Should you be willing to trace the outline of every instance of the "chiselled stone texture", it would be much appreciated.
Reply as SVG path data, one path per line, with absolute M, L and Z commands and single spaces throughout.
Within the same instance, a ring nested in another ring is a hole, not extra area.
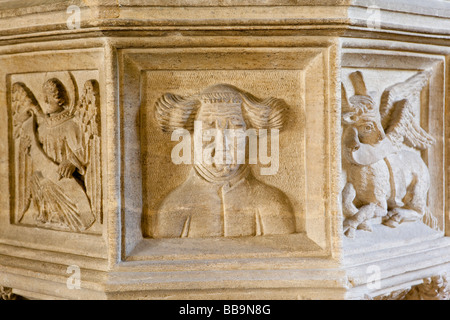
M 448 276 L 445 274 L 424 279 L 424 283 L 420 285 L 413 287 L 406 296 L 404 300 L 450 300 L 450 289 L 448 281 Z
M 449 102 L 450 2 L 437 0 L 243 0 L 96 0 L 0 0 L 0 280 L 2 299 L 18 296 L 37 299 L 449 299 L 446 271 L 450 268 Z
M 0 300 L 21 300 L 21 297 L 14 294 L 13 295 L 12 288 L 0 287 Z
M 449 287 L 448 278 L 447 274 L 443 274 L 423 279 L 423 283 L 409 288 L 394 291 L 389 294 L 380 296 L 374 298 L 374 300 L 450 300 L 450 294 Z
M 405 300 L 406 297 L 411 289 L 412 288 L 406 288 L 408 289 L 403 289 L 392 291 L 391 293 L 373 298 L 366 296 L 367 300 L 378 300 L 382 301 L 397 300 Z

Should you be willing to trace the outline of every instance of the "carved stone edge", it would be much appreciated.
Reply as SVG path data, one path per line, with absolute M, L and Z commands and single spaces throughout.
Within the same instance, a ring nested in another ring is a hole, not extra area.
M 363 296 L 365 300 L 450 300 L 450 275 L 446 273 L 444 274 L 425 278 L 421 284 L 403 289 L 395 290 L 389 293 L 373 297 L 367 295 Z M 26 300 L 25 298 L 13 293 L 13 289 L 11 288 L 0 286 L 0 300 Z
M 450 300 L 450 274 L 446 273 L 430 277 L 423 279 L 423 283 L 418 285 L 403 289 L 393 291 L 390 293 L 374 297 L 366 296 L 364 297 L 368 300 Z

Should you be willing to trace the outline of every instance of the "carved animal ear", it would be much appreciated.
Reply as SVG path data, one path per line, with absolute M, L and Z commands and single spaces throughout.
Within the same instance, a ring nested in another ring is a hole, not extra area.
M 354 123 L 356 119 L 355 118 L 355 111 L 351 106 L 348 99 L 347 94 L 345 87 L 343 83 L 341 83 L 341 100 L 342 120 L 343 122 L 348 125 Z
M 355 91 L 355 95 L 359 95 L 366 96 L 368 95 L 367 89 L 364 78 L 361 72 L 359 71 L 358 71 L 351 73 L 349 76 L 352 83 L 354 87 Z
M 350 124 L 354 124 L 356 120 L 354 116 L 355 116 L 355 113 L 353 112 L 347 112 L 342 115 L 342 120 L 345 124 L 350 125 Z

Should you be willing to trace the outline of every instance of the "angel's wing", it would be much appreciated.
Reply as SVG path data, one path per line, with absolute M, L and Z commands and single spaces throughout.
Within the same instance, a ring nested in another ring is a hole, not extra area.
M 85 83 L 80 101 L 74 111 L 75 116 L 83 134 L 84 161 L 86 165 L 86 169 L 84 175 L 85 180 L 86 192 L 91 203 L 92 212 L 94 213 L 98 221 L 102 224 L 102 205 L 101 201 L 102 197 L 101 178 L 101 150 L 100 137 L 101 133 L 100 122 L 100 99 L 99 86 L 97 80 L 90 80 Z
M 387 88 L 383 93 L 381 98 L 380 107 L 380 114 L 383 128 L 386 130 L 390 125 L 393 113 L 395 104 L 400 101 L 406 99 L 412 104 L 420 102 L 420 95 L 422 90 L 427 84 L 432 71 L 423 71 L 411 77 L 404 82 L 398 83 L 394 85 Z
M 40 108 L 32 92 L 28 89 L 26 85 L 22 83 L 14 83 L 11 90 L 11 101 L 13 125 L 13 131 L 16 142 L 17 149 L 16 154 L 17 158 L 17 183 L 16 198 L 17 210 L 16 221 L 19 223 L 30 206 L 32 197 L 31 188 L 32 183 L 31 179 L 33 171 L 32 166 L 32 159 L 29 153 L 29 149 L 32 137 L 27 136 L 28 133 L 22 129 L 23 125 L 31 116 L 31 112 L 38 112 Z
M 396 146 L 400 146 L 402 142 L 409 146 L 420 150 L 424 150 L 426 149 L 435 143 L 435 139 L 424 130 L 420 126 L 412 111 L 412 107 L 408 100 L 404 99 L 394 104 L 394 111 L 391 116 L 390 127 L 386 130 L 386 134 Z

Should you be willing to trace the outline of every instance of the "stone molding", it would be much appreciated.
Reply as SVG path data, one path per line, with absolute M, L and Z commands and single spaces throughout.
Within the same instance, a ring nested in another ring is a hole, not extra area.
M 439 275 L 430 277 L 423 279 L 423 283 L 418 285 L 413 286 L 409 288 L 404 289 L 396 290 L 388 294 L 377 296 L 373 298 L 368 297 L 369 300 L 450 300 L 450 287 L 448 281 L 448 275 L 446 274 Z

